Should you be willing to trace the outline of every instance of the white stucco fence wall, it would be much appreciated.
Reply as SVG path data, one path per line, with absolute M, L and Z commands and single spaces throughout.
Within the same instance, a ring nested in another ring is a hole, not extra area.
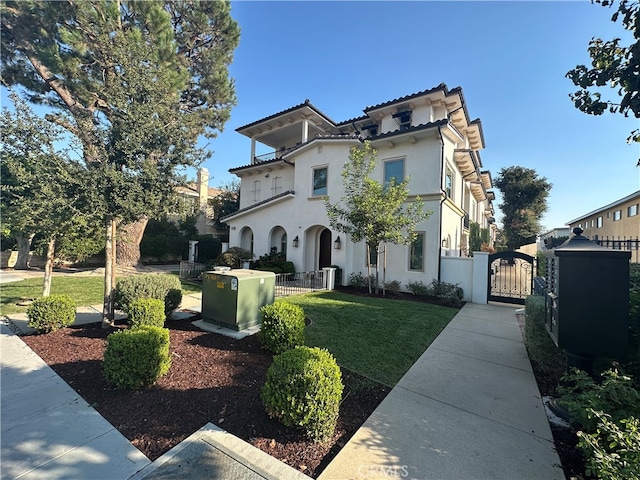
M 441 257 L 440 274 L 441 281 L 456 284 L 462 288 L 464 293 L 463 301 L 482 304 L 487 304 L 488 278 L 488 253 L 484 252 L 474 252 L 474 256 L 470 258 L 462 257 Z

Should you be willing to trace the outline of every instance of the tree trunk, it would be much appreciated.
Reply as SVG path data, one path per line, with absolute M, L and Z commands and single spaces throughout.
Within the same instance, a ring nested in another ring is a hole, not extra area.
M 113 325 L 110 319 L 112 317 L 111 313 L 113 309 L 113 292 L 111 286 L 111 280 L 113 265 L 113 261 L 112 259 L 114 255 L 113 248 L 113 238 L 115 233 L 114 231 L 112 219 L 108 219 L 106 223 L 105 260 L 104 294 L 103 305 L 102 328 L 108 328 Z
M 32 240 L 35 234 L 31 233 L 32 234 L 16 234 L 15 236 L 17 243 L 18 254 L 16 263 L 13 269 L 20 270 L 27 270 L 30 268 L 28 264 L 29 256 Z
M 117 263 L 121 266 L 138 266 L 141 262 L 140 245 L 146 226 L 148 222 L 148 218 L 144 217 L 135 222 L 120 226 L 118 236 L 118 240 L 116 252 Z
M 52 275 L 55 253 L 55 246 L 56 240 L 55 236 L 52 236 L 49 241 L 48 244 L 46 260 L 44 272 L 43 289 L 42 297 L 46 297 L 49 296 L 51 291 Z

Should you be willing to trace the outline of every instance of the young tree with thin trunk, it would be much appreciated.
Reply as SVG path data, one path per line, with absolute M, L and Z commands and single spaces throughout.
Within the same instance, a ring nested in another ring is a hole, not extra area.
M 31 101 L 44 103 L 55 111 L 46 118 L 63 127 L 81 141 L 89 179 L 86 192 L 91 210 L 100 215 L 105 229 L 105 278 L 103 324 L 107 326 L 113 322 L 113 288 L 115 284 L 115 246 L 118 226 L 143 221 L 150 217 L 159 217 L 175 204 L 176 186 L 184 184 L 183 168 L 196 166 L 205 158 L 204 152 L 196 147 L 200 135 L 213 136 L 223 127 L 235 102 L 234 87 L 227 70 L 239 38 L 239 28 L 231 17 L 229 2 L 107 0 L 107 1 L 33 1 L 3 2 L 0 6 L 2 34 L 0 51 L 4 82 L 25 87 Z
M 363 147 L 353 147 L 342 171 L 345 194 L 341 201 L 333 204 L 327 196 L 324 200 L 330 225 L 336 230 L 350 236 L 353 242 L 365 241 L 367 248 L 367 258 L 371 258 L 371 253 L 375 252 L 377 258 L 380 252 L 380 247 L 383 242 L 397 244 L 409 244 L 415 240 L 415 226 L 429 217 L 432 212 L 424 210 L 424 205 L 418 196 L 409 202 L 408 178 L 394 179 L 386 186 L 371 178 L 376 165 L 377 152 L 371 145 L 369 141 L 365 141 Z M 379 261 L 376 260 L 376 270 L 375 293 L 378 294 Z M 369 292 L 371 293 L 371 274 L 369 270 Z

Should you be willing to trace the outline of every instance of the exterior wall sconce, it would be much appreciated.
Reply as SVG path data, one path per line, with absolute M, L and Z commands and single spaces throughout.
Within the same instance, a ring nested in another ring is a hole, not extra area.
M 297 235 L 293 240 L 292 242 L 292 246 L 296 248 L 299 246 L 299 239 Z
M 334 248 L 339 250 L 341 247 L 341 241 L 339 235 L 334 242 Z

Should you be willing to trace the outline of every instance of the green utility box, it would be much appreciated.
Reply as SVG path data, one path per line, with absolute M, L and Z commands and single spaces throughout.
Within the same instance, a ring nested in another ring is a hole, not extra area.
M 259 324 L 259 310 L 262 306 L 273 303 L 275 298 L 275 274 L 270 272 L 242 269 L 223 271 L 210 271 L 202 273 L 202 319 L 207 322 L 215 324 L 238 331 L 246 329 Z

